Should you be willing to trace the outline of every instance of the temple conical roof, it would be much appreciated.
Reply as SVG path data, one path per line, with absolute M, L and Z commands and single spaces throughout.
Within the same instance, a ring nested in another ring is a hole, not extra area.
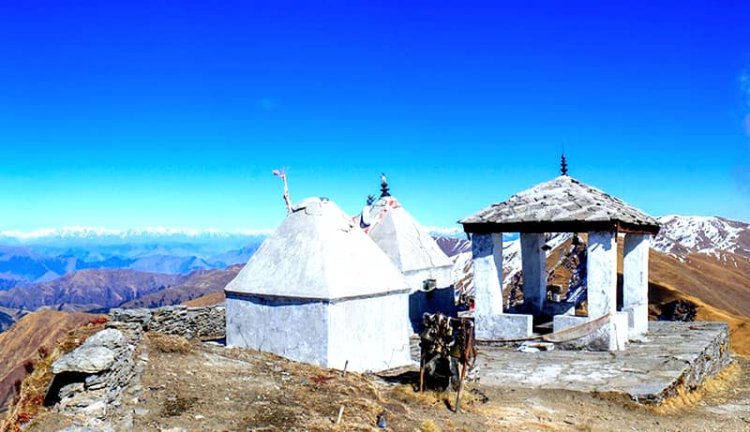
M 227 292 L 259 296 L 282 297 L 305 299 L 336 299 L 356 297 L 364 297 L 408 290 L 407 282 L 385 253 L 330 200 L 323 198 L 309 198 L 298 204 L 271 236 L 267 238 L 241 271 L 225 288 Z
M 402 272 L 442 267 L 452 267 L 452 263 L 429 233 L 402 207 L 396 198 L 389 196 L 381 198 L 371 206 L 363 211 L 363 215 L 369 213 L 369 225 L 365 227 L 369 235 Z
M 467 232 L 568 232 L 602 230 L 614 230 L 628 232 L 639 232 L 656 234 L 659 230 L 659 224 L 656 219 L 617 198 L 566 175 L 563 175 L 514 195 L 506 201 L 495 204 L 459 221 Z

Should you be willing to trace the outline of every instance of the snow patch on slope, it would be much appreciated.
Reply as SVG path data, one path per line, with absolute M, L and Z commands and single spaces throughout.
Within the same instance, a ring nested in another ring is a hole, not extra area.
M 657 250 L 683 259 L 689 253 L 699 253 L 711 255 L 719 258 L 723 252 L 729 252 L 750 257 L 750 250 L 741 242 L 741 236 L 745 233 L 750 232 L 750 225 L 717 217 L 687 216 L 670 215 L 659 218 L 661 230 L 652 243 L 652 247 Z

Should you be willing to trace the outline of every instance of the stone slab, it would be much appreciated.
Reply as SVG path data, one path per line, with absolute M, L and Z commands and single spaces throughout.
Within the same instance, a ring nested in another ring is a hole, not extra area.
M 649 333 L 644 341 L 630 343 L 625 351 L 607 352 L 557 350 L 534 353 L 520 352 L 511 347 L 499 347 L 479 346 L 478 364 L 481 385 L 523 388 L 561 389 L 574 391 L 623 394 L 640 403 L 657 403 L 675 394 L 682 382 L 689 390 L 698 387 L 708 377 L 713 376 L 731 363 L 728 328 L 726 323 L 694 322 L 649 322 Z
M 624 350 L 629 337 L 628 316 L 628 312 L 617 312 L 609 323 L 603 326 L 597 331 L 588 336 L 564 343 L 563 347 L 567 349 L 588 349 L 594 351 L 607 351 Z M 590 318 L 568 315 L 558 315 L 553 317 L 553 331 L 557 332 L 586 323 Z
M 479 316 L 475 317 L 476 326 L 475 335 L 478 340 L 505 339 L 522 338 L 531 336 L 533 331 L 533 316 L 526 314 L 501 314 L 489 316 Z

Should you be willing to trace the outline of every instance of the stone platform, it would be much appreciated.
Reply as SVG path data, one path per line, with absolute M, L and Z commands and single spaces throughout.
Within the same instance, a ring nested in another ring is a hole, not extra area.
M 640 403 L 655 404 L 675 394 L 681 385 L 691 390 L 701 385 L 706 378 L 713 376 L 731 363 L 728 327 L 726 323 L 696 322 L 649 322 L 649 331 L 644 342 L 630 342 L 624 351 L 606 352 L 553 350 L 538 352 L 522 352 L 510 347 L 479 346 L 478 364 L 480 384 L 487 386 L 551 389 L 562 389 L 574 391 L 623 394 Z

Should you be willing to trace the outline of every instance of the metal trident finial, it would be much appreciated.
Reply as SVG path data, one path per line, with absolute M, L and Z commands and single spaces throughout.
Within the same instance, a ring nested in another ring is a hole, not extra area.
M 287 181 L 286 173 L 284 169 L 279 170 L 273 170 L 273 174 L 281 179 L 283 183 L 283 198 L 285 202 L 287 209 L 288 214 L 292 214 L 292 207 L 289 192 Z

